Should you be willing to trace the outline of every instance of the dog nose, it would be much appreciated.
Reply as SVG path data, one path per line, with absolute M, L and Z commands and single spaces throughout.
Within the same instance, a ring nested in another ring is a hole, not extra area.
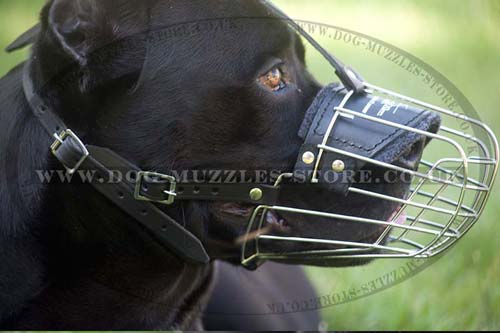
M 427 139 L 423 137 L 421 139 L 408 148 L 407 152 L 404 153 L 394 164 L 400 167 L 411 170 L 416 171 L 422 158 L 423 153 L 426 146 Z
M 422 134 L 417 140 L 410 144 L 408 148 L 400 156 L 394 163 L 395 165 L 411 170 L 416 171 L 422 158 L 424 151 L 431 140 L 431 138 Z M 438 133 L 441 125 L 441 117 L 434 113 L 428 113 L 427 117 L 421 122 L 419 128 L 429 133 L 436 134 Z

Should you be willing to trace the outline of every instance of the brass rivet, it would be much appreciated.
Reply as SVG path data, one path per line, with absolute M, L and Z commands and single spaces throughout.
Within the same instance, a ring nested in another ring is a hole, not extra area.
M 250 196 L 251 200 L 256 201 L 258 201 L 262 199 L 263 195 L 263 193 L 261 189 L 259 188 L 255 188 L 250 191 Z
M 302 160 L 305 164 L 309 165 L 313 163 L 315 159 L 315 157 L 314 153 L 310 152 L 311 151 L 307 151 L 303 154 L 302 159 Z
M 332 168 L 334 172 L 339 173 L 343 172 L 345 169 L 345 163 L 341 160 L 335 160 L 332 164 Z

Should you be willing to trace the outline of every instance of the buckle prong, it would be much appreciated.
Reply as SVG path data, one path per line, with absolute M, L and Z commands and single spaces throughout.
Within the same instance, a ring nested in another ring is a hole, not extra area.
M 150 172 L 140 171 L 137 175 L 134 196 L 136 200 L 153 202 L 167 205 L 171 205 L 174 201 L 177 195 L 176 190 L 177 183 L 175 177 L 154 172 Z M 168 196 L 165 200 L 155 200 L 147 197 L 141 194 L 141 190 L 143 186 L 143 182 L 146 177 L 151 178 L 155 178 L 159 180 L 163 180 L 169 182 L 170 186 L 168 190 L 162 192 Z
M 90 154 L 88 150 L 84 144 L 76 134 L 70 129 L 66 129 L 59 134 L 55 132 L 53 135 L 55 140 L 50 147 L 52 153 L 63 165 L 67 171 L 70 175 L 75 173 L 83 163 L 89 156 Z M 72 139 L 76 142 L 78 146 L 81 151 L 82 155 L 78 160 L 74 166 L 70 166 L 65 164 L 57 155 L 58 150 L 65 142 L 68 138 Z
M 176 197 L 177 195 L 178 194 L 172 191 L 163 191 L 163 193 L 169 196 L 171 196 Z

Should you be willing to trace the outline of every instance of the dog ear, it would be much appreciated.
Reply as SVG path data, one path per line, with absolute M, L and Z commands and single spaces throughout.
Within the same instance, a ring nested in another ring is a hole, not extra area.
M 110 11 L 106 10 L 116 1 L 110 0 L 53 0 L 48 15 L 48 24 L 64 51 L 82 65 L 85 65 L 89 57 L 90 53 L 101 45 L 112 42 L 116 38 L 117 28 L 113 23 L 113 19 L 108 15 Z

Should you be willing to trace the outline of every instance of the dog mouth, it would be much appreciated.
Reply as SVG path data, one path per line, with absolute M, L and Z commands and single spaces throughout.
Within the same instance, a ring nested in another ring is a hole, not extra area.
M 406 224 L 407 216 L 401 204 L 391 205 L 384 211 L 379 209 L 373 212 L 378 216 L 364 216 L 365 219 L 372 218 L 385 223 L 375 224 L 369 224 L 361 222 L 348 222 L 337 219 L 306 217 L 287 212 L 270 209 L 256 211 L 257 207 L 255 205 L 230 202 L 216 204 L 212 208 L 220 227 L 227 232 L 224 239 L 232 256 L 234 250 L 240 255 L 241 247 L 247 244 L 253 244 L 248 248 L 252 249 L 256 241 L 262 236 L 276 237 L 276 241 L 272 241 L 272 238 L 262 239 L 259 243 L 260 250 L 264 253 L 287 254 L 300 253 L 306 251 L 318 251 L 322 253 L 347 249 L 356 250 L 356 246 L 341 244 L 347 242 L 369 245 L 361 246 L 359 251 L 365 254 L 377 254 L 380 250 L 368 246 L 378 241 L 382 246 L 390 242 L 392 237 L 399 227 Z M 322 258 L 320 254 L 318 258 L 311 257 L 304 259 L 291 257 L 284 262 L 293 264 L 308 265 L 327 267 L 340 267 L 355 266 L 367 264 L 373 260 L 369 258 L 363 259 L 346 259 Z M 323 241 L 339 241 L 338 244 L 320 242 Z M 258 222 L 250 224 L 253 219 Z M 303 243 L 297 239 L 304 239 Z M 280 258 L 274 261 L 280 262 Z
M 400 206 L 396 208 L 387 221 L 387 222 L 396 224 L 397 225 L 403 225 L 406 223 L 407 219 L 407 213 L 406 211 L 402 211 L 401 213 L 401 206 Z
M 276 232 L 283 234 L 289 234 L 292 230 L 292 225 L 287 218 L 275 210 L 265 210 L 262 220 L 263 222 L 259 229 L 254 232 L 257 234 L 266 234 Z M 242 221 L 249 221 L 256 207 L 255 206 L 236 203 L 235 202 L 222 204 L 218 209 L 220 214 L 221 215 L 227 218 L 235 218 Z M 389 217 L 385 219 L 385 221 L 394 225 L 404 225 L 407 220 L 407 214 L 405 210 L 401 211 L 402 206 L 395 207 Z M 380 229 L 384 230 L 388 227 L 384 225 Z M 244 237 L 248 238 L 248 234 Z
M 286 219 L 277 212 L 273 210 L 267 210 L 263 219 L 264 222 L 262 228 L 269 232 L 277 231 L 282 232 L 290 232 L 290 225 Z M 226 216 L 230 217 L 234 217 L 240 219 L 245 219 L 248 221 L 256 207 L 251 205 L 247 205 L 236 203 L 227 203 L 222 205 L 219 209 L 220 213 Z

